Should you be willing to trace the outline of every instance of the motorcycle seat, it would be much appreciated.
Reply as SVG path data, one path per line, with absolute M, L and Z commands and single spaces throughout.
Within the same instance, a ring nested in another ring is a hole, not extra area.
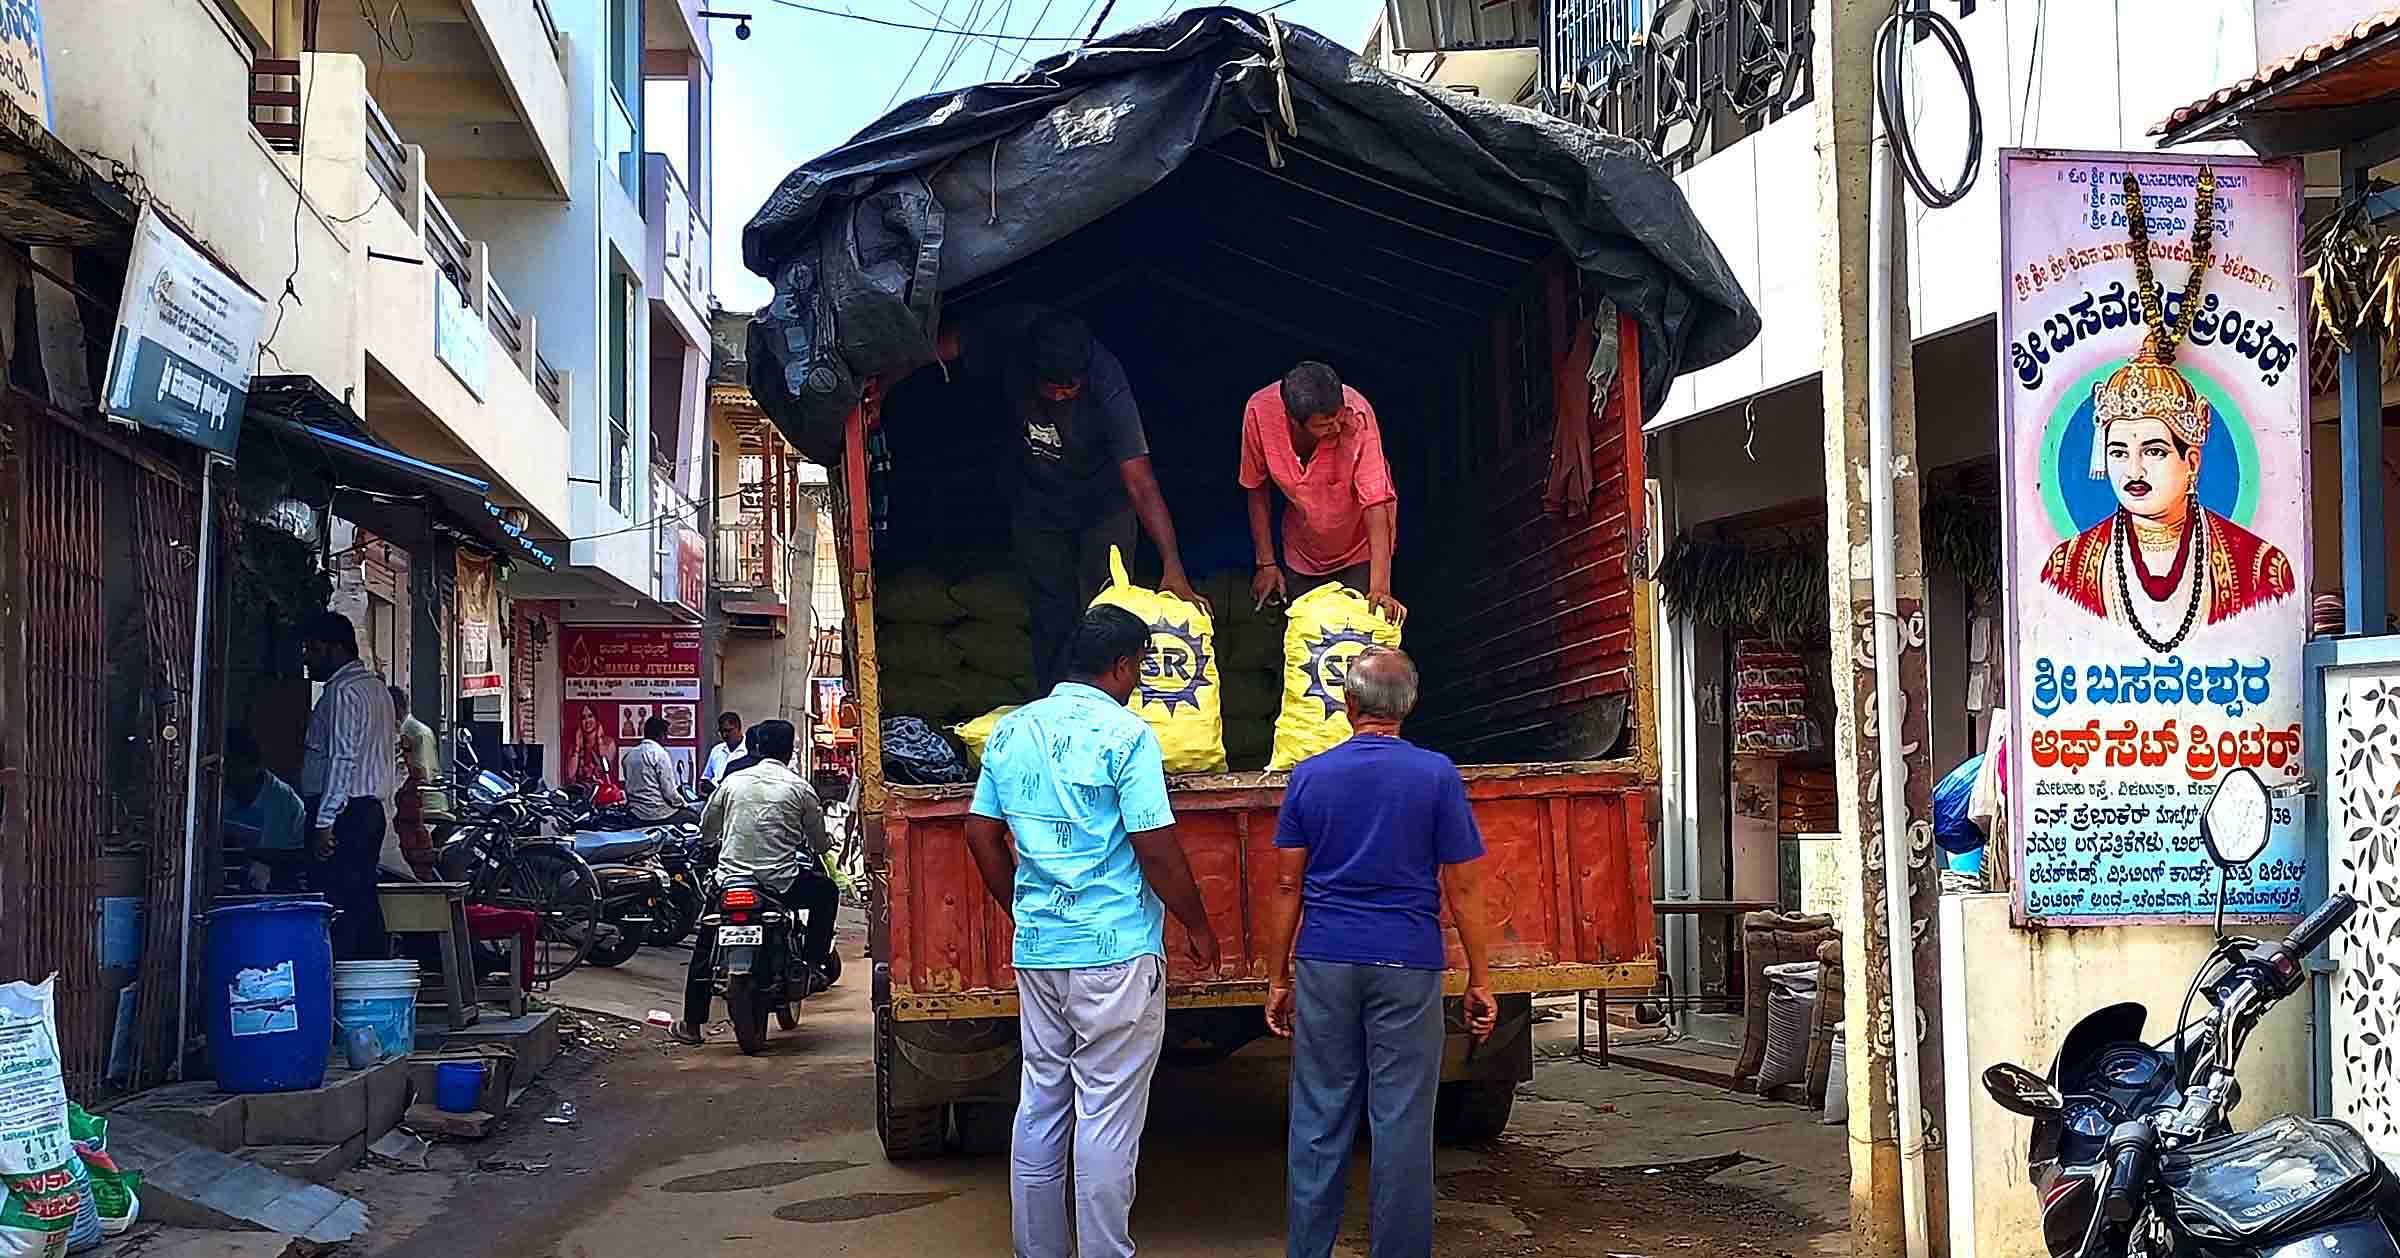
M 2369 1208 L 2388 1178 L 2381 1163 L 2356 1130 L 2338 1121 L 2281 1115 L 2251 1131 L 2213 1138 L 2162 1155 L 2158 1173 L 2172 1200 L 2172 1223 L 2177 1231 L 2204 1246 L 2247 1248 L 2314 1228 Z
M 663 845 L 663 838 L 649 831 L 648 830 L 578 831 L 573 838 L 573 845 L 577 853 L 590 863 L 620 863 L 644 859 Z

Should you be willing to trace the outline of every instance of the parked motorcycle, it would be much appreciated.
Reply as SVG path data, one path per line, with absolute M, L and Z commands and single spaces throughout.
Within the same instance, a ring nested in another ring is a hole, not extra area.
M 711 980 L 714 993 L 723 1000 L 741 1052 L 754 1055 L 764 1050 L 767 1018 L 771 1012 L 780 1028 L 789 1032 L 798 1026 L 798 1009 L 810 989 L 810 971 L 799 955 L 800 913 L 785 908 L 772 894 L 750 881 L 734 880 L 719 888 L 698 925 L 704 935 L 713 934 Z
M 2041 1201 L 2045 1244 L 2054 1258 L 2400 1258 L 2400 1185 L 2352 1127 L 2336 1121 L 2281 1114 L 2247 1132 L 2233 1133 L 2227 1117 L 2240 1098 L 2236 1067 L 2245 1041 L 2265 1013 L 2307 983 L 2303 961 L 2356 911 L 2356 901 L 2338 893 L 2300 922 L 2280 944 L 2223 935 L 2222 922 L 2229 875 L 2257 859 L 2270 838 L 2273 795 L 2254 772 L 2238 768 L 2221 780 L 2200 821 L 2204 843 L 2221 872 L 2216 945 L 2194 975 L 2174 1031 L 2155 1045 L 2141 1039 L 2148 1012 L 2136 1002 L 2090 1013 L 2067 1034 L 2047 1076 L 2006 1062 L 1984 1072 L 1985 1089 L 2004 1108 L 2035 1120 L 2028 1150 L 2029 1181 Z M 2213 1010 L 2195 1022 L 2190 1005 L 2202 994 Z
M 654 946 L 665 947 L 682 943 L 691 937 L 706 906 L 706 884 L 715 866 L 715 851 L 701 844 L 696 826 L 671 828 L 656 858 L 667 879 L 666 897 L 648 940 Z
M 658 858 L 669 840 L 666 827 L 612 831 L 579 830 L 572 835 L 572 847 L 592 869 L 601 889 L 600 920 L 588 964 L 614 968 L 630 959 L 651 936 L 668 911 L 670 881 Z

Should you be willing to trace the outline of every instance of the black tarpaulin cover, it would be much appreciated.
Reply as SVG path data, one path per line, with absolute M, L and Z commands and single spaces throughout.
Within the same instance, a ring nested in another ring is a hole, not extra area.
M 1271 133 L 1325 161 L 1288 164 L 1287 184 L 1328 168 L 1445 204 L 1538 246 L 1528 259 L 1558 246 L 1639 325 L 1645 408 L 1656 409 L 1675 376 L 1733 356 L 1758 334 L 1760 318 L 1670 176 L 1636 143 L 1384 73 L 1314 32 L 1233 8 L 1196 9 L 1045 60 L 1015 79 L 913 99 L 785 178 L 743 231 L 744 262 L 776 287 L 748 336 L 752 392 L 807 456 L 830 464 L 840 450 L 842 423 L 869 376 L 893 377 L 929 363 L 943 295 L 1025 259 L 1125 206 L 1214 144 Z

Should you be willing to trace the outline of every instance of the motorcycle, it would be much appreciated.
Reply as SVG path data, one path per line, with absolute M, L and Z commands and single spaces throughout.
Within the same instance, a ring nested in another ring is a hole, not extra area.
M 678 945 L 692 936 L 704 909 L 706 883 L 714 868 L 714 852 L 700 843 L 697 827 L 673 827 L 658 854 L 658 862 L 667 879 L 666 896 L 650 934 L 649 944 L 661 947 Z
M 671 827 L 621 830 L 579 830 L 572 833 L 572 847 L 591 868 L 601 888 L 601 908 L 597 936 L 587 961 L 594 966 L 615 967 L 629 960 L 670 915 L 670 877 L 661 863 L 661 853 L 670 841 Z
M 798 1007 L 810 990 L 811 970 L 799 956 L 799 912 L 784 907 L 770 892 L 754 883 L 736 878 L 718 888 L 711 899 L 711 911 L 701 917 L 698 928 L 712 937 L 711 982 L 716 996 L 723 998 L 740 1050 L 752 1056 L 764 1050 L 768 1014 L 787 1032 L 798 1027 Z
M 2030 1184 L 2041 1201 L 2045 1244 L 2053 1258 L 2400 1258 L 2400 1185 L 2352 1127 L 2336 1121 L 2281 1114 L 2246 1132 L 2234 1133 L 2227 1118 L 2241 1097 L 2236 1068 L 2246 1040 L 2265 1012 L 2306 985 L 2304 961 L 2356 911 L 2356 901 L 2338 893 L 2310 913 L 2278 944 L 2223 934 L 2223 916 L 2230 875 L 2258 858 L 2270 838 L 2274 795 L 2253 771 L 2237 768 L 2222 779 L 2201 817 L 2202 840 L 2220 871 L 2217 942 L 2194 975 L 2172 1033 L 2155 1044 L 2141 1039 L 2148 1011 L 2136 1002 L 2096 1010 L 2069 1030 L 2046 1076 L 2009 1062 L 1993 1065 L 1982 1075 L 1986 1091 L 2005 1109 L 2034 1120 L 2027 1156 Z M 2195 1022 L 2191 1002 L 2204 994 L 2212 1011 Z

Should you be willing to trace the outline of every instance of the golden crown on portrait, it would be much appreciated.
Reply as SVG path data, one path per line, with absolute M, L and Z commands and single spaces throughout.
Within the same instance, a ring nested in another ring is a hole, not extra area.
M 2094 390 L 2095 423 L 2102 427 L 2120 420 L 2150 417 L 2163 421 L 2194 448 L 2204 445 L 2212 420 L 2207 403 L 2180 370 L 2161 356 L 2154 333 L 2136 356 Z

